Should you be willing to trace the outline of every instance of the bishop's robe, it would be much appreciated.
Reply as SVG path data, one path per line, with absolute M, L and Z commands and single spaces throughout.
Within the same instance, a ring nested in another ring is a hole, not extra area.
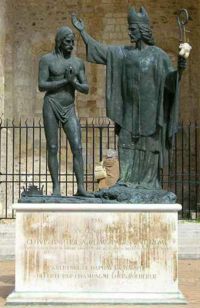
M 106 114 L 119 128 L 119 137 L 118 141 L 120 170 L 120 183 L 126 184 L 135 187 L 140 187 L 152 189 L 160 189 L 159 172 L 163 165 L 164 158 L 170 146 L 173 137 L 177 130 L 178 122 L 178 73 L 173 68 L 167 54 L 158 47 L 148 45 L 142 51 L 131 46 L 109 46 L 101 44 L 93 39 L 86 33 L 84 33 L 84 39 L 87 49 L 87 59 L 89 62 L 106 65 Z

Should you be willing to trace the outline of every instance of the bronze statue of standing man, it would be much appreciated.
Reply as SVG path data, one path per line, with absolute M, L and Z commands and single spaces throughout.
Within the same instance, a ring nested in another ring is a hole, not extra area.
M 62 27 L 57 32 L 55 39 L 55 48 L 52 52 L 42 56 L 39 66 L 39 90 L 46 92 L 44 99 L 43 112 L 44 126 L 48 152 L 48 165 L 53 184 L 53 195 L 60 195 L 60 185 L 58 179 L 58 160 L 57 156 L 58 148 L 58 129 L 59 123 L 61 123 L 70 144 L 73 156 L 73 166 L 77 182 L 77 195 L 88 196 L 88 194 L 84 188 L 84 174 L 81 139 L 81 129 L 80 124 L 75 112 L 75 107 L 74 103 L 76 90 L 87 95 L 89 89 L 86 77 L 84 64 L 82 60 L 72 55 L 74 44 L 74 34 L 69 27 Z
M 106 112 L 108 117 L 115 122 L 119 137 L 118 141 L 120 172 L 120 177 L 118 184 L 124 186 L 129 186 L 133 188 L 141 188 L 154 190 L 161 189 L 160 176 L 160 169 L 163 168 L 164 159 L 171 145 L 171 141 L 177 132 L 179 108 L 179 83 L 181 75 L 186 66 L 186 60 L 179 55 L 177 69 L 174 69 L 168 56 L 163 50 L 156 46 L 154 40 L 147 11 L 142 7 L 138 13 L 134 8 L 130 8 L 128 15 L 128 32 L 131 44 L 128 46 L 116 46 L 101 44 L 91 37 L 85 30 L 84 23 L 74 15 L 72 17 L 72 22 L 75 27 L 80 33 L 86 46 L 87 58 L 89 62 L 106 65 Z

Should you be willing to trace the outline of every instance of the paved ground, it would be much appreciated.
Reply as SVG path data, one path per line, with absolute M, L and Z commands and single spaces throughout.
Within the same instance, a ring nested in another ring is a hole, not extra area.
M 189 304 L 187 306 L 183 305 L 168 305 L 168 307 L 173 308 L 200 308 L 200 260 L 179 260 L 179 287 L 187 299 Z M 0 261 L 0 307 L 5 307 L 5 300 L 8 295 L 14 288 L 14 261 Z M 57 305 L 56 308 L 66 307 L 69 308 L 83 308 L 81 307 L 88 308 L 106 308 L 110 307 L 115 308 L 129 308 L 133 305 L 71 305 L 64 305 L 66 306 Z M 148 305 L 148 308 L 161 308 L 166 307 L 166 305 Z M 48 305 L 34 305 L 33 308 L 50 307 L 55 307 Z M 31 307 L 31 305 L 18 305 L 17 308 L 21 308 Z M 135 305 L 134 308 L 138 308 L 142 306 Z

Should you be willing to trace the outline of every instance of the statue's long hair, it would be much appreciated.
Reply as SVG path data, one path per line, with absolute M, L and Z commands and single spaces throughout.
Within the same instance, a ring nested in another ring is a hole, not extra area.
M 138 24 L 140 32 L 142 36 L 142 39 L 146 44 L 151 45 L 155 45 L 155 41 L 154 40 L 152 31 L 149 25 L 148 24 L 144 24 L 140 23 L 142 24 Z

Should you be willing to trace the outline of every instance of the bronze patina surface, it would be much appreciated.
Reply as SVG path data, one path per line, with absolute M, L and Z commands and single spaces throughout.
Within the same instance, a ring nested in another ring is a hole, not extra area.
M 154 40 L 147 11 L 142 7 L 138 13 L 132 7 L 128 14 L 128 29 L 130 40 L 132 44 L 128 46 L 111 46 L 99 43 L 88 34 L 85 30 L 84 23 L 72 14 L 72 23 L 80 33 L 86 46 L 87 58 L 89 62 L 106 65 L 106 106 L 107 116 L 115 122 L 117 132 L 119 136 L 118 143 L 120 170 L 120 178 L 117 184 L 123 187 L 126 194 L 126 187 L 142 190 L 161 190 L 161 186 L 159 174 L 164 165 L 165 159 L 171 146 L 178 127 L 179 103 L 179 84 L 182 73 L 186 66 L 186 60 L 179 55 L 177 69 L 173 68 L 169 57 L 163 50 L 156 46 Z M 113 193 L 112 188 L 107 192 L 107 197 L 112 198 Z
M 70 28 L 66 27 L 62 27 L 57 32 L 55 39 L 55 49 L 41 58 L 39 66 L 39 90 L 46 92 L 44 99 L 43 112 L 44 125 L 48 152 L 48 165 L 53 184 L 53 195 L 60 196 L 60 187 L 58 179 L 58 161 L 57 157 L 58 147 L 58 127 L 60 122 L 69 141 L 73 156 L 73 165 L 78 187 L 77 195 L 86 196 L 90 195 L 84 190 L 84 173 L 82 152 L 81 133 L 80 124 L 75 112 L 75 107 L 74 103 L 75 99 L 75 91 L 87 94 L 89 89 L 85 73 L 85 67 L 82 60 L 72 55 L 72 51 L 74 46 L 74 34 Z

